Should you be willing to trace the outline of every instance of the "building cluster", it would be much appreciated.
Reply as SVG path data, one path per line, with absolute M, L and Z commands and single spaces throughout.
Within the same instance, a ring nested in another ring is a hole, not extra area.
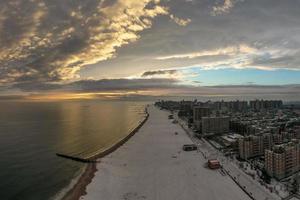
M 255 101 L 250 101 L 250 107 L 252 110 L 256 110 L 256 111 L 260 110 L 275 109 L 281 108 L 283 106 L 283 102 L 280 100 L 253 100 Z
M 229 125 L 230 117 L 223 115 L 215 111 L 218 111 L 214 108 L 215 102 L 208 102 L 186 101 L 182 101 L 178 102 L 174 101 L 160 101 L 155 104 L 163 109 L 167 109 L 173 111 L 178 111 L 178 116 L 185 119 L 189 124 L 189 125 L 194 127 L 198 132 L 204 136 L 209 135 L 221 134 L 229 132 Z
M 241 112 L 245 112 L 250 110 L 257 111 L 275 109 L 281 108 L 283 106 L 283 102 L 280 100 L 264 100 L 242 101 L 238 101 L 240 100 L 232 101 L 212 101 L 200 102 L 196 100 L 192 101 L 187 101 L 184 100 L 180 101 L 160 101 L 156 102 L 156 106 L 157 105 L 164 109 L 172 110 L 176 110 L 180 111 L 184 114 L 192 114 L 193 108 L 193 107 L 198 106 L 203 107 L 207 107 L 215 111 Z
M 178 112 L 178 116 L 188 122 L 189 126 L 194 128 L 201 136 L 215 136 L 211 138 L 216 141 L 224 147 L 225 147 L 228 153 L 237 152 L 240 158 L 246 160 L 258 157 L 265 160 L 264 166 L 267 173 L 272 177 L 279 179 L 286 177 L 300 170 L 300 120 L 299 113 L 293 111 L 293 107 L 284 106 L 281 100 L 267 100 L 239 101 L 215 101 L 200 102 L 196 101 L 160 101 L 155 104 L 161 108 Z
M 204 135 L 211 135 L 227 133 L 232 129 L 238 133 L 246 133 L 256 132 L 255 127 L 251 126 L 247 126 L 254 120 L 252 118 L 247 122 L 240 123 L 240 120 L 233 120 L 231 118 L 236 119 L 237 113 L 243 114 L 247 114 L 249 112 L 257 113 L 261 110 L 270 110 L 282 107 L 282 101 L 278 100 L 257 100 L 248 102 L 246 101 L 218 101 L 214 102 L 210 101 L 205 102 L 193 101 L 186 101 L 160 101 L 155 104 L 163 109 L 167 109 L 173 111 L 178 111 L 178 116 L 185 119 L 189 124 L 189 125 L 194 127 L 200 134 Z
M 279 179 L 284 178 L 300 170 L 300 162 L 297 161 L 300 159 L 299 149 L 300 131 L 300 119 L 298 115 L 288 110 L 281 109 L 283 110 L 256 112 L 249 112 L 245 114 L 240 114 L 233 116 L 230 122 L 230 129 L 244 137 L 239 138 L 238 143 L 239 157 L 246 160 L 252 158 L 260 156 L 265 159 L 265 164 L 264 162 L 266 172 L 272 177 Z M 291 155 L 294 155 L 293 159 L 291 159 Z
M 211 135 L 228 133 L 229 131 L 229 124 L 230 118 L 227 116 L 217 115 L 213 113 L 211 108 L 210 107 L 198 106 L 194 106 L 193 109 L 193 124 L 196 129 L 204 136 Z
M 213 108 L 217 110 L 226 111 L 243 112 L 247 111 L 248 107 L 248 102 L 246 101 L 240 101 L 236 100 L 238 101 L 231 101 L 225 102 L 227 101 L 221 101 L 213 102 Z
M 263 156 L 265 154 L 265 150 L 271 149 L 274 145 L 278 145 L 281 144 L 286 143 L 293 140 L 294 139 L 299 139 L 300 133 L 294 132 L 282 132 L 280 133 L 274 133 L 276 134 L 269 133 L 265 133 L 261 135 L 252 135 L 243 137 L 238 139 L 239 154 L 240 158 L 247 160 L 247 159 L 259 156 Z

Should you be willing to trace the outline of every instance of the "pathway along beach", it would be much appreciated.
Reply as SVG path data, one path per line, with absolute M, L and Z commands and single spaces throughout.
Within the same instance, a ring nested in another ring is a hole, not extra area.
M 101 163 L 97 163 L 97 171 L 92 181 L 87 187 L 86 194 L 79 199 L 88 200 L 136 200 L 140 199 L 159 200 L 191 200 L 195 199 L 212 200 L 246 200 L 251 199 L 227 176 L 223 176 L 218 171 L 210 170 L 204 167 L 206 160 L 197 152 L 186 152 L 182 151 L 182 144 L 193 143 L 190 139 L 178 124 L 173 124 L 168 118 L 168 112 L 160 110 L 151 105 L 148 110 L 150 116 L 146 122 L 133 137 L 115 151 L 108 155 L 100 159 Z M 173 134 L 178 131 L 178 134 Z

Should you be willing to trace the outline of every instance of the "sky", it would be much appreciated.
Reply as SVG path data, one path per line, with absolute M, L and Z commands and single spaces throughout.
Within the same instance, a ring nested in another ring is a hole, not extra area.
M 283 98 L 287 100 L 300 100 L 300 0 L 84 0 L 12 0 L 8 1 L 0 0 L 0 98 L 5 99 L 11 96 L 28 96 L 32 98 L 48 98 L 52 99 L 110 97 L 148 95 L 170 95 L 195 96 L 199 95 L 240 96 L 252 95 L 254 97 L 269 95 L 269 98 Z

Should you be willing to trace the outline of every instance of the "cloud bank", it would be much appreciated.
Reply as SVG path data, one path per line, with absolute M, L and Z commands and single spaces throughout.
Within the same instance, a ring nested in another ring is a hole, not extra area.
M 179 72 L 176 70 L 158 70 L 156 71 L 147 71 L 142 74 L 141 77 L 151 77 L 159 75 L 173 75 Z
M 299 11 L 300 1 L 264 0 L 171 0 L 40 0 L 12 0 L 0 2 L 0 92 L 17 90 L 28 92 L 76 91 L 119 90 L 129 88 L 134 90 L 155 89 L 174 90 L 183 92 L 206 91 L 205 84 L 212 85 L 215 77 L 210 77 L 206 80 L 198 79 L 191 74 L 194 68 L 207 70 L 238 69 L 254 69 L 254 71 L 270 70 L 291 71 L 296 75 L 300 73 L 300 39 L 299 35 L 300 19 Z M 211 92 L 229 91 L 228 87 L 220 87 L 216 90 L 210 87 Z M 297 79 L 280 83 L 291 83 L 300 84 Z M 246 87 L 252 90 L 261 91 L 261 87 Z M 238 72 L 230 72 L 230 76 L 239 76 Z M 274 79 L 271 84 L 278 86 L 279 82 Z M 253 78 L 246 81 L 262 83 Z M 295 93 L 295 87 L 288 85 L 293 90 L 284 89 Z M 231 83 L 218 77 L 223 84 Z M 279 91 L 283 91 L 283 87 L 276 87 Z M 277 75 L 279 79 L 286 76 Z
M 25 95 L 24 96 L 10 95 L 0 96 L 0 100 L 15 100 L 29 97 L 36 100 L 40 99 L 45 100 L 50 99 L 54 100 L 61 99 L 71 99 L 94 98 L 113 98 L 111 97 L 117 98 L 130 97 L 135 98 L 141 95 L 150 97 L 161 96 L 170 97 L 174 96 L 189 97 L 206 97 L 223 99 L 221 98 L 231 97 L 231 99 L 242 99 L 265 98 L 275 99 L 278 98 L 288 101 L 294 100 L 298 100 L 300 96 L 300 84 L 288 85 L 257 85 L 253 84 L 239 85 L 228 85 L 206 86 L 196 85 L 198 86 L 184 85 L 175 79 L 161 78 L 155 78 L 147 79 L 141 78 L 139 79 L 113 79 L 91 80 L 82 80 L 64 84 L 60 83 L 38 83 L 16 84 L 9 89 L 17 89 L 23 91 Z
M 58 0 L 32 0 L 28 1 L 18 0 L 0 1 L 0 64 L 1 68 L 0 73 L 0 84 L 34 81 L 35 82 L 53 82 L 78 78 L 77 72 L 84 66 L 106 60 L 115 56 L 117 48 L 135 41 L 140 37 L 139 33 L 144 30 L 152 27 L 152 19 L 160 15 L 167 15 L 169 10 L 165 7 L 160 5 L 160 0 L 141 0 L 137 1 L 127 0 L 66 0 L 62 1 Z M 175 22 L 183 25 L 188 22 L 174 17 Z

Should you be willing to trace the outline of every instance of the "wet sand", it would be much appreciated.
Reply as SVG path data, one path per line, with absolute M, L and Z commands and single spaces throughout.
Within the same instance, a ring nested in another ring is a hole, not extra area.
M 95 173 L 97 170 L 96 163 L 91 163 L 87 165 L 85 170 L 84 172 L 78 180 L 78 181 L 71 190 L 67 193 L 63 199 L 64 200 L 78 200 L 80 197 L 81 196 L 86 194 L 86 187 L 92 180 L 95 175 Z

